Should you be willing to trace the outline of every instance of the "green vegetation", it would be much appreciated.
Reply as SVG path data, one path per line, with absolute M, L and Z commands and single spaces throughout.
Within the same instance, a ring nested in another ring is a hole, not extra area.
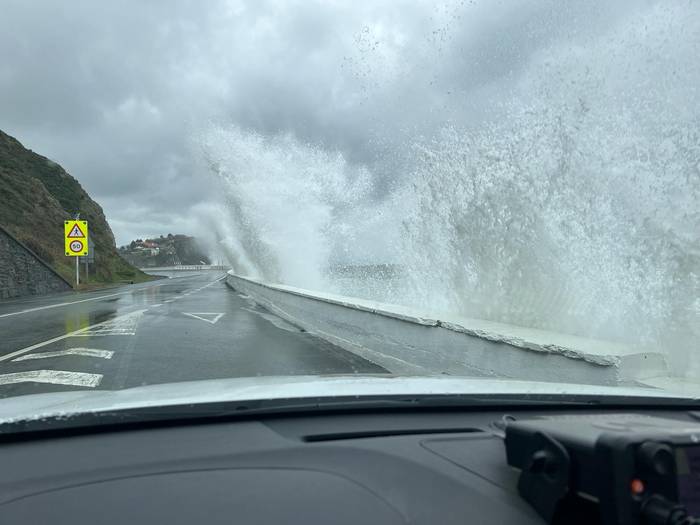
M 72 218 L 79 211 L 81 219 L 89 221 L 90 234 L 95 246 L 95 264 L 91 266 L 88 284 L 97 285 L 129 281 L 138 282 L 152 279 L 125 261 L 116 250 L 114 237 L 100 206 L 92 200 L 76 179 L 71 176 L 58 164 L 25 148 L 14 138 L 0 131 L 0 224 L 32 250 L 70 282 L 74 281 L 75 263 L 73 258 L 65 256 L 63 242 L 63 220 Z
M 133 265 L 141 268 L 159 266 L 188 265 L 211 264 L 210 260 L 196 238 L 190 236 L 179 234 L 174 235 L 170 233 L 166 236 L 162 235 L 158 238 L 134 240 L 128 245 L 119 248 L 120 255 Z

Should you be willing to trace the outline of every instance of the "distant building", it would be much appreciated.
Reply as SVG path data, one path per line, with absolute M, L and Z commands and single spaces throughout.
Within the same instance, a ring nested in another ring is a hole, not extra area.
M 167 237 L 162 236 L 154 238 L 137 239 L 120 249 L 124 258 L 137 267 L 168 266 L 184 264 L 209 264 L 209 259 L 194 237 L 181 234 L 168 234 Z

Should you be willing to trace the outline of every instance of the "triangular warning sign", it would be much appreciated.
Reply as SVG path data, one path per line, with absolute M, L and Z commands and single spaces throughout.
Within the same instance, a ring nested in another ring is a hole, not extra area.
M 80 228 L 76 222 L 70 232 L 67 236 L 69 238 L 84 238 L 85 236 L 81 229 Z

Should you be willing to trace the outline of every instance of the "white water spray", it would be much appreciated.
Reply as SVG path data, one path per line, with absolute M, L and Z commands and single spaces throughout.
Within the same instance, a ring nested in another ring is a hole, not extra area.
M 358 295 L 409 305 L 426 312 L 439 311 L 668 350 L 676 374 L 691 369 L 700 331 L 700 73 L 700 15 L 693 3 L 660 4 L 631 17 L 609 31 L 570 45 L 545 48 L 533 55 L 512 85 L 494 87 L 500 102 L 479 92 L 490 105 L 487 118 L 446 123 L 436 133 L 432 127 L 394 147 L 389 160 L 367 167 L 351 165 L 340 153 L 298 141 L 290 135 L 264 136 L 235 127 L 215 126 L 201 137 L 209 167 L 221 181 L 226 205 L 229 243 L 238 271 L 276 282 Z M 374 191 L 372 172 L 388 173 L 394 160 L 411 169 L 393 175 L 384 194 Z M 364 269 L 355 280 L 340 278 L 331 268 L 361 262 Z M 373 280 L 372 272 L 389 263 L 393 275 Z M 410 79 L 403 78 L 393 87 L 399 92 Z

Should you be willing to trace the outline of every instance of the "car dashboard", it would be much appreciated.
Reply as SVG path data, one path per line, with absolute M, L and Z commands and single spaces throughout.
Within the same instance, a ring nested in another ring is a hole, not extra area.
M 340 413 L 278 415 L 189 422 L 161 422 L 113 427 L 3 436 L 0 447 L 0 522 L 4 524 L 50 523 L 55 524 L 167 523 L 252 524 L 280 523 L 387 524 L 540 524 L 545 522 L 517 493 L 518 473 L 506 463 L 501 421 L 564 412 L 548 410 L 490 410 L 364 411 Z M 669 410 L 643 413 L 678 419 L 692 419 L 688 412 Z

